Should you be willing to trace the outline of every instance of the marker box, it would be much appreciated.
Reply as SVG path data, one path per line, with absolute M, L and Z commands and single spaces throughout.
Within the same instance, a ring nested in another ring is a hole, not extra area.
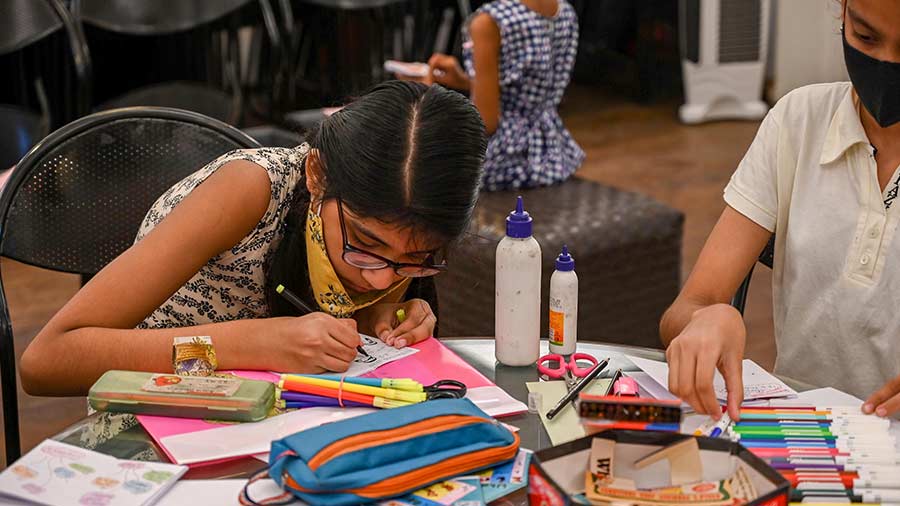
M 579 414 L 583 423 L 612 422 L 630 422 L 680 424 L 682 420 L 683 412 L 680 401 L 674 400 L 660 400 L 648 398 L 614 396 L 601 396 L 584 393 L 580 395 Z
M 88 398 L 91 406 L 99 411 L 244 422 L 257 421 L 266 417 L 274 403 L 275 385 L 269 382 L 232 377 L 207 377 L 111 370 L 106 372 L 90 389 Z

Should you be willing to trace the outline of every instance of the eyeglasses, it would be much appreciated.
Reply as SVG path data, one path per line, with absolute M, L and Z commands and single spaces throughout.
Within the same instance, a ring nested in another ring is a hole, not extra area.
M 378 270 L 391 267 L 398 276 L 415 278 L 432 276 L 447 270 L 447 264 L 445 259 L 435 264 L 434 255 L 429 255 L 422 264 L 395 262 L 376 254 L 351 246 L 348 241 L 343 209 L 341 199 L 337 198 L 337 202 L 343 242 L 343 248 L 342 257 L 345 262 L 357 268 L 369 270 Z

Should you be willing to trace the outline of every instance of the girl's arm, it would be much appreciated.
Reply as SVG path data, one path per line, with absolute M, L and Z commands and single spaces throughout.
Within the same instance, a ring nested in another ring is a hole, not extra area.
M 487 13 L 480 13 L 473 18 L 470 24 L 470 35 L 473 46 L 473 61 L 475 76 L 470 79 L 455 57 L 438 53 L 434 54 L 429 60 L 429 75 L 422 81 L 428 84 L 437 83 L 449 88 L 470 92 L 470 97 L 482 117 L 488 135 L 495 133 L 499 121 L 500 111 L 499 62 L 501 42 L 499 27 Z
M 334 361 L 321 357 L 301 357 L 308 346 L 292 347 L 286 342 L 279 343 L 280 350 L 269 350 L 273 342 L 290 337 L 304 318 L 286 318 L 229 322 L 185 328 L 137 330 L 133 328 L 164 302 L 213 257 L 233 247 L 256 226 L 267 208 L 271 194 L 269 178 L 262 167 L 247 161 L 233 161 L 225 164 L 195 189 L 150 233 L 104 268 L 53 317 L 30 344 L 21 358 L 21 376 L 25 390 L 36 395 L 62 395 L 83 394 L 103 372 L 112 369 L 155 371 L 172 371 L 172 338 L 176 336 L 207 335 L 212 336 L 221 368 L 267 368 L 275 366 L 279 355 L 285 355 L 285 362 L 339 366 L 337 359 L 345 350 L 331 343 L 315 343 L 320 350 L 327 348 Z M 333 330 L 325 318 L 313 318 L 314 323 L 328 327 L 330 331 L 346 341 L 353 359 L 358 338 L 350 329 L 334 320 L 335 325 L 347 330 Z
M 708 239 L 682 291 L 664 315 L 660 325 L 661 338 L 667 346 L 667 360 L 669 364 L 669 389 L 700 412 L 718 418 L 721 413 L 713 386 L 714 373 L 717 368 L 724 377 L 728 393 L 728 410 L 736 420 L 743 397 L 742 366 L 746 336 L 746 331 L 741 314 L 729 304 L 736 290 L 755 262 L 771 235 L 767 230 L 731 208 L 726 207 Z
M 500 30 L 492 18 L 486 13 L 481 13 L 474 17 L 470 25 L 470 34 L 473 45 L 473 62 L 475 75 L 472 80 L 470 88 L 472 101 L 479 111 L 485 124 L 486 134 L 491 135 L 496 131 L 500 117 L 499 61 L 501 44 Z
M 676 336 L 682 332 L 689 323 L 694 312 L 700 309 L 717 304 L 729 304 L 740 284 L 757 260 L 760 253 L 768 241 L 771 233 L 727 205 L 708 238 L 690 275 L 675 301 L 665 313 L 661 321 L 660 330 L 663 343 L 668 346 Z

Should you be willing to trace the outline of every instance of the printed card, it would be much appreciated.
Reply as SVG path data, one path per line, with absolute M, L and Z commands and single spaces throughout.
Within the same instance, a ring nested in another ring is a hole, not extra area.
M 49 506 L 59 506 L 76 504 L 84 506 L 135 506 L 152 504 L 158 497 L 166 492 L 186 471 L 188 467 L 161 463 L 122 460 L 67 444 L 46 439 L 31 451 L 0 473 L 0 497 L 8 497 Z
M 515 491 L 527 485 L 527 471 L 531 458 L 532 453 L 527 450 L 520 450 L 514 460 L 484 471 L 478 474 L 480 479 L 485 502 L 490 503 Z
M 378 506 L 482 506 L 486 504 L 483 498 L 479 476 L 464 476 L 438 483 L 417 491 L 409 495 L 395 499 L 378 503 Z
M 386 344 L 377 338 L 363 334 L 360 334 L 363 349 L 369 354 L 369 358 L 359 353 L 351 364 L 348 370 L 345 374 L 350 377 L 355 377 L 360 376 L 374 370 L 383 365 L 400 359 L 418 352 L 416 348 L 408 347 L 397 349 Z

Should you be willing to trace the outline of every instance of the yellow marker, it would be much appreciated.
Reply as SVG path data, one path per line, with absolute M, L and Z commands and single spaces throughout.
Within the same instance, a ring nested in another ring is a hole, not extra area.
M 406 315 L 404 309 L 401 308 L 396 311 L 396 315 L 398 322 L 402 324 L 405 320 L 406 319 Z

